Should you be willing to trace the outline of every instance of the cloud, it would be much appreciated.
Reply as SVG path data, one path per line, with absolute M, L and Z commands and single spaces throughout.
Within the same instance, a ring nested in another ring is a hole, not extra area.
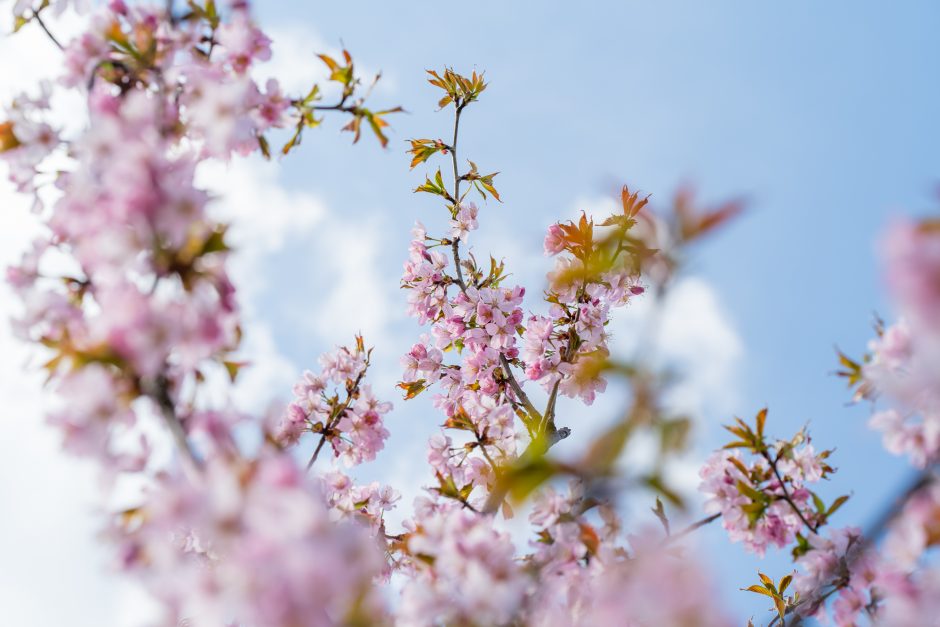
M 234 160 L 230 163 L 208 162 L 201 164 L 197 174 L 197 183 L 217 196 L 210 211 L 219 219 L 231 224 L 229 240 L 235 251 L 230 262 L 230 275 L 238 290 L 243 312 L 244 334 L 240 354 L 251 364 L 241 372 L 232 399 L 238 409 L 257 413 L 264 411 L 273 399 L 289 392 L 299 371 L 278 349 L 270 323 L 265 319 L 265 289 L 270 280 L 267 259 L 282 250 L 289 242 L 306 240 L 321 226 L 328 212 L 324 204 L 314 194 L 287 190 L 279 179 L 276 164 L 258 159 Z M 224 402 L 229 385 L 219 381 L 211 395 L 216 403 Z
M 720 304 L 718 295 L 708 283 L 699 278 L 687 278 L 680 282 L 667 303 L 659 339 L 665 355 L 683 365 L 686 376 L 684 384 L 679 386 L 672 401 L 681 408 L 699 408 L 724 413 L 730 411 L 738 404 L 739 391 L 736 386 L 738 368 L 744 355 L 743 343 Z
M 316 237 L 316 258 L 310 260 L 311 271 L 316 272 L 330 284 L 323 297 L 318 299 L 310 311 L 309 318 L 320 336 L 326 341 L 349 337 L 361 331 L 372 344 L 387 337 L 387 327 L 401 306 L 392 303 L 392 295 L 396 293 L 399 277 L 398 266 L 390 268 L 381 265 L 383 247 L 382 226 L 377 219 L 365 224 L 338 219 L 329 221 Z
M 613 355 L 622 358 L 640 356 L 656 366 L 668 368 L 678 375 L 677 381 L 664 400 L 671 411 L 693 418 L 693 432 L 701 433 L 713 419 L 733 412 L 739 400 L 738 374 L 744 355 L 743 343 L 721 306 L 718 295 L 706 281 L 697 277 L 685 277 L 675 283 L 662 303 L 655 304 L 649 295 L 635 299 L 624 313 L 611 323 Z M 669 483 L 687 497 L 694 498 L 699 481 L 698 473 L 702 452 L 693 448 L 687 454 L 671 459 L 664 473 Z M 659 444 L 647 438 L 637 437 L 623 454 L 631 467 L 649 465 Z

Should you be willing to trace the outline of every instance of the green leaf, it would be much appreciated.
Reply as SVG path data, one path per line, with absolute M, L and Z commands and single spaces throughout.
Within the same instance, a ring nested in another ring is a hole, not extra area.
M 835 513 L 843 504 L 849 500 L 849 495 L 844 495 L 835 499 L 831 505 L 826 513 L 827 517 Z
M 440 169 L 438 169 L 433 181 L 427 176 L 425 183 L 415 189 L 415 192 L 424 192 L 442 196 L 446 199 L 451 200 L 450 196 L 445 187 Z
M 735 483 L 737 488 L 740 493 L 750 498 L 756 503 L 761 503 L 766 502 L 767 498 L 764 493 L 747 484 L 743 480 L 739 480 Z
M 430 158 L 431 156 L 444 149 L 445 145 L 440 140 L 422 139 L 410 139 L 411 149 L 406 152 L 414 156 L 409 167 L 413 168 Z
M 774 603 L 779 616 L 782 622 L 784 621 L 786 612 L 786 601 L 778 596 L 774 598 Z
M 516 503 L 521 502 L 539 487 L 554 476 L 559 471 L 558 467 L 542 455 L 535 456 L 518 458 L 515 463 L 500 471 L 497 481 L 499 488 L 493 491 L 496 493 L 509 494 Z
M 825 503 L 823 501 L 815 492 L 811 492 L 812 499 L 817 513 L 824 513 L 826 509 Z
M 309 92 L 302 102 L 303 105 L 309 105 L 316 101 L 320 98 L 319 94 L 320 90 L 319 85 L 314 84 Z

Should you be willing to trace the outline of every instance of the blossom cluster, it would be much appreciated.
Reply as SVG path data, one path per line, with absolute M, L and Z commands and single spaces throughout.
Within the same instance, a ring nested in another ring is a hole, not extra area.
M 251 67 L 271 57 L 270 41 L 251 19 L 248 2 L 238 1 L 221 11 L 213 0 L 189 3 L 185 13 L 176 13 L 172 3 L 156 6 L 113 0 L 98 5 L 77 37 L 64 44 L 63 74 L 37 94 L 14 98 L 0 127 L 0 155 L 16 188 L 35 197 L 34 210 L 43 227 L 42 235 L 6 277 L 22 303 L 15 327 L 21 338 L 41 345 L 57 402 L 47 418 L 63 434 L 65 449 L 96 461 L 109 481 L 127 473 L 141 473 L 145 489 L 137 504 L 119 513 L 108 533 L 121 567 L 140 579 L 163 604 L 167 623 L 195 620 L 197 624 L 310 625 L 387 622 L 384 603 L 372 584 L 388 569 L 382 557 L 382 515 L 398 500 L 394 491 L 376 486 L 344 486 L 337 478 L 309 479 L 281 440 L 259 436 L 257 449 L 248 452 L 235 427 L 246 422 L 267 436 L 265 425 L 228 407 L 211 408 L 205 382 L 234 381 L 244 363 L 236 359 L 241 333 L 236 290 L 227 273 L 226 225 L 211 218 L 209 194 L 194 183 L 196 167 L 207 159 L 226 160 L 253 152 L 268 153 L 267 131 L 300 125 L 287 148 L 297 145 L 302 128 L 317 125 L 318 89 L 303 98 L 287 98 L 273 80 L 260 87 L 251 76 Z M 390 409 L 360 383 L 369 359 L 358 344 L 359 357 L 341 353 L 324 359 L 323 381 L 346 385 L 346 376 L 361 368 L 332 429 L 343 437 L 330 438 L 334 453 L 353 463 L 372 457 L 387 437 L 380 417 Z M 55 89 L 80 94 L 87 106 L 87 124 L 77 133 L 64 133 L 49 122 Z M 153 459 L 143 423 L 158 416 L 179 447 L 180 463 L 167 469 Z M 354 97 L 358 84 L 349 56 L 334 80 L 343 83 L 342 112 L 356 119 L 380 120 Z M 18 27 L 40 19 L 51 3 L 16 3 Z M 341 67 L 324 54 L 323 62 Z
M 341 347 L 320 357 L 321 373 L 306 372 L 294 388 L 294 398 L 276 428 L 273 437 L 283 446 L 296 444 L 305 432 L 320 434 L 321 441 L 314 456 L 318 453 L 324 441 L 330 444 L 335 456 L 340 458 L 347 467 L 373 460 L 384 444 L 389 435 L 382 418 L 392 409 L 391 403 L 380 401 L 374 395 L 370 386 L 363 381 L 368 369 L 371 350 L 365 350 L 362 338 L 358 336 L 355 348 Z M 331 384 L 339 387 L 330 389 Z
M 569 430 L 556 428 L 554 417 L 557 396 L 561 394 L 591 403 L 607 384 L 601 375 L 609 356 L 607 327 L 611 308 L 627 304 L 632 297 L 642 294 L 638 241 L 627 235 L 647 201 L 623 188 L 623 211 L 596 226 L 603 233 L 595 237 L 595 223 L 584 215 L 578 223 L 552 224 L 545 241 L 546 253 L 560 255 L 556 267 L 549 275 L 551 289 L 545 294 L 548 315 L 524 313 L 525 287 L 505 284 L 505 266 L 492 258 L 488 270 L 479 267 L 472 252 L 461 258 L 461 246 L 476 227 L 480 210 L 460 193 L 460 183 L 469 180 L 484 197 L 500 198 L 492 185 L 492 175 L 480 176 L 472 162 L 469 173 L 457 175 L 452 193 L 439 172 L 416 190 L 442 197 L 452 220 L 450 236 L 432 237 L 421 222 L 415 226 L 401 285 L 408 290 L 409 314 L 432 329 L 402 357 L 403 380 L 400 385 L 409 399 L 436 385 L 435 406 L 445 413 L 444 429 L 465 433 L 434 437 L 429 457 L 443 491 L 465 503 L 477 485 L 485 489 L 474 493 L 478 505 L 485 501 L 497 469 L 516 457 L 518 435 L 514 424 L 518 416 L 531 441 L 546 439 L 551 443 L 566 436 Z M 435 73 L 430 82 L 446 91 L 455 104 L 456 120 L 485 87 L 481 77 L 466 79 L 447 70 L 442 78 Z M 456 150 L 439 140 L 412 140 L 413 166 L 437 152 L 450 153 L 456 167 Z M 538 381 L 549 395 L 544 412 L 537 410 L 523 387 L 526 381 Z M 457 353 L 459 363 L 447 363 L 446 354 Z
M 790 439 L 771 442 L 764 432 L 767 409 L 758 413 L 753 427 L 740 419 L 725 428 L 737 438 L 714 454 L 702 468 L 700 489 L 706 496 L 705 510 L 720 517 L 731 542 L 744 542 L 747 549 L 762 557 L 770 546 L 791 547 L 795 565 L 801 568 L 801 572 L 784 576 L 778 584 L 761 573 L 761 582 L 746 589 L 772 598 L 781 622 L 792 612 L 802 617 L 813 615 L 825 620 L 828 615 L 827 600 L 833 596 L 832 617 L 839 626 L 855 625 L 861 612 L 873 613 L 878 600 L 875 575 L 883 568 L 875 557 L 865 551 L 859 529 L 847 528 L 824 531 L 829 519 L 847 500 L 847 495 L 838 498 L 828 505 L 809 486 L 831 475 L 835 470 L 826 462 L 832 451 L 817 452 L 803 430 Z M 785 594 L 792 581 L 795 595 Z
M 886 329 L 879 324 L 877 337 L 869 343 L 870 355 L 864 365 L 851 364 L 858 368 L 861 380 L 860 394 L 871 397 L 882 397 L 888 406 L 883 407 L 872 416 L 871 426 L 882 433 L 885 446 L 891 453 L 907 455 L 915 466 L 923 468 L 937 461 L 940 456 L 940 388 L 937 384 L 935 374 L 940 363 L 940 328 L 937 324 L 940 299 L 938 284 L 940 273 L 940 228 L 934 221 L 920 223 L 902 222 L 894 225 L 887 234 L 883 245 L 888 283 L 900 314 L 898 321 Z
M 402 594 L 401 623 L 405 625 L 448 624 L 474 623 L 479 624 L 508 624 L 520 612 L 530 580 L 516 561 L 515 547 L 508 534 L 495 529 L 490 519 L 467 510 L 452 502 L 439 504 L 427 500 L 416 503 L 416 519 L 409 524 L 405 549 L 410 557 L 405 568 L 410 572 Z
M 733 542 L 743 542 L 747 549 L 762 557 L 771 544 L 781 548 L 794 542 L 804 526 L 814 533 L 834 510 L 821 507 L 819 498 L 808 487 L 824 478 L 834 470 L 825 462 L 831 451 L 817 452 L 803 431 L 790 440 L 767 443 L 763 431 L 767 410 L 761 410 L 754 429 L 739 419 L 735 426 L 725 427 L 740 439 L 712 455 L 700 471 L 701 481 L 699 490 L 706 495 L 705 509 L 708 513 L 721 515 L 722 523 Z M 754 459 L 745 459 L 740 450 L 747 450 Z
M 801 601 L 800 614 L 805 616 L 814 614 L 823 620 L 827 614 L 825 604 L 827 594 L 836 596 L 832 606 L 832 618 L 837 625 L 846 627 L 858 624 L 859 618 L 873 612 L 878 601 L 878 587 L 890 571 L 878 560 L 877 556 L 864 550 L 860 529 L 849 527 L 831 530 L 827 535 L 810 534 L 795 562 L 803 571 L 794 577 L 794 587 Z
M 202 625 L 287 625 L 384 624 L 387 620 L 383 600 L 373 582 L 381 574 L 382 560 L 374 540 L 356 523 L 335 520 L 316 485 L 290 457 L 272 451 L 253 460 L 221 455 L 212 457 L 203 468 L 197 483 L 180 474 L 163 475 L 151 489 L 145 505 L 123 513 L 110 533 L 118 544 L 122 569 L 140 578 L 164 606 L 168 625 L 183 622 Z
M 598 392 L 606 390 L 606 381 L 599 373 L 599 367 L 609 354 L 606 328 L 611 308 L 626 305 L 631 297 L 642 294 L 645 290 L 639 283 L 639 267 L 634 263 L 633 248 L 623 237 L 646 202 L 624 187 L 623 194 L 624 215 L 611 217 L 601 226 L 616 226 L 619 237 L 595 241 L 593 220 L 588 220 L 584 213 L 578 222 L 556 223 L 549 228 L 544 244 L 546 254 L 558 257 L 555 269 L 549 274 L 550 289 L 547 295 L 550 315 L 530 317 L 524 335 L 523 359 L 528 379 L 539 382 L 547 391 L 556 386 L 561 394 L 580 399 L 590 406 Z M 616 247 L 611 250 L 611 242 L 616 238 Z

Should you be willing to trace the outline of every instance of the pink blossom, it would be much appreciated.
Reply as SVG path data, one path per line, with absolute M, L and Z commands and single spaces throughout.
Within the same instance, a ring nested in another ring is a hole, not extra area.
M 264 456 L 252 462 L 211 460 L 199 485 L 175 476 L 163 478 L 152 491 L 138 524 L 133 516 L 112 530 L 112 536 L 119 542 L 122 567 L 141 578 L 166 605 L 169 621 L 196 620 L 210 624 L 224 624 L 231 620 L 265 626 L 334 624 L 356 611 L 365 622 L 381 621 L 384 613 L 381 600 L 375 593 L 371 579 L 381 571 L 381 554 L 356 526 L 331 521 L 322 497 L 287 456 Z
M 220 26 L 216 34 L 217 41 L 222 48 L 224 61 L 228 63 L 236 73 L 244 74 L 255 61 L 268 61 L 271 56 L 271 41 L 250 19 L 246 10 L 236 10 L 230 19 Z
M 930 547 L 940 543 L 940 483 L 933 481 L 910 497 L 891 526 L 885 545 L 885 551 L 891 558 L 894 565 L 905 570 L 910 570 L 916 567 L 920 558 Z
M 937 330 L 937 322 L 940 318 L 940 231 L 910 222 L 898 222 L 888 230 L 882 245 L 888 283 L 903 313 L 916 326 Z
M 470 231 L 478 229 L 478 222 L 477 222 L 478 208 L 474 203 L 470 202 L 465 204 L 460 205 L 455 217 L 451 222 L 451 237 L 465 242 Z
M 751 478 L 744 475 L 731 459 L 744 463 L 738 451 L 720 451 L 713 454 L 700 471 L 701 483 L 698 489 L 707 496 L 705 512 L 722 514 L 722 523 L 732 542 L 743 542 L 748 550 L 762 556 L 771 544 L 782 548 L 794 541 L 796 533 L 804 526 L 801 518 L 785 500 L 773 497 L 754 519 L 743 508 L 753 503 L 753 498 L 740 488 L 740 483 L 759 491 L 767 490 L 772 497 L 782 494 L 780 486 L 772 481 L 766 486 L 753 486 Z M 795 478 L 789 488 L 792 499 L 801 509 L 804 516 L 812 515 L 810 508 L 805 506 L 810 494 L 805 490 L 800 490 L 802 478 Z M 751 473 L 770 477 L 769 469 L 762 458 L 745 465 Z
M 546 255 L 554 255 L 558 254 L 564 250 L 566 246 L 566 243 L 563 232 L 560 226 L 556 223 L 551 225 L 548 229 L 544 242 L 544 251 Z
M 510 622 L 522 606 L 528 580 L 514 558 L 514 548 L 509 536 L 494 529 L 487 518 L 465 510 L 452 508 L 431 512 L 418 518 L 419 530 L 409 536 L 408 545 L 410 554 L 423 556 L 423 560 L 414 560 L 415 576 L 407 581 L 403 590 L 399 620 L 402 625 L 473 622 L 479 624 L 504 624 Z

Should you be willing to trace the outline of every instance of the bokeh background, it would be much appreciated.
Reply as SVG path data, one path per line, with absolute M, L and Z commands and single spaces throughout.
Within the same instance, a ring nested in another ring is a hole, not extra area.
M 651 194 L 653 203 L 667 204 L 680 183 L 693 183 L 704 203 L 744 196 L 748 213 L 694 251 L 688 276 L 676 288 L 657 338 L 660 355 L 689 374 L 676 402 L 697 415 L 692 462 L 724 443 L 720 423 L 770 406 L 769 430 L 784 437 L 808 423 L 818 447 L 835 447 L 838 472 L 822 490 L 828 496 L 852 493 L 834 523 L 866 525 L 906 479 L 906 463 L 887 454 L 867 426 L 868 406 L 850 406 L 843 381 L 835 377 L 835 346 L 858 355 L 872 334 L 873 311 L 891 318 L 877 263 L 878 234 L 895 217 L 934 209 L 940 170 L 938 58 L 940 5 L 932 2 L 590 2 L 356 3 L 265 0 L 255 10 L 274 40 L 274 60 L 260 73 L 277 77 L 296 94 L 324 75 L 313 53 L 349 48 L 365 71 L 383 72 L 373 102 L 403 105 L 409 113 L 394 117 L 387 151 L 366 138 L 354 148 L 332 119 L 283 162 L 242 161 L 205 167 L 200 176 L 220 195 L 216 211 L 238 221 L 236 275 L 249 325 L 245 352 L 256 362 L 237 393 L 240 404 L 257 412 L 288 396 L 293 379 L 323 352 L 361 332 L 376 347 L 373 385 L 381 396 L 396 400 L 387 450 L 357 478 L 390 481 L 404 493 L 403 511 L 425 483 L 424 444 L 440 420 L 427 395 L 405 404 L 396 389 L 400 358 L 422 330 L 404 315 L 405 295 L 397 285 L 415 219 L 440 232 L 446 222 L 440 206 L 410 191 L 422 181 L 424 168 L 409 172 L 406 138 L 448 136 L 451 117 L 435 111 L 436 95 L 424 79 L 425 67 L 485 71 L 491 86 L 462 122 L 461 151 L 496 177 L 504 203 L 483 204 L 471 244 L 479 256 L 503 257 L 516 280 L 538 295 L 550 264 L 541 254 L 544 229 L 558 219 L 606 209 L 622 182 Z M 41 380 L 4 324 L 0 338 L 0 621 L 10 625 L 135 626 L 153 613 L 143 593 L 108 572 L 108 553 L 96 543 L 101 517 L 94 471 L 60 454 L 56 434 L 43 426 Z M 734 615 L 762 622 L 768 617 L 762 598 L 739 591 L 762 570 L 780 575 L 790 569 L 785 552 L 757 560 L 713 527 L 700 531 L 698 549 L 712 558 L 717 585 Z M 4 99 L 56 70 L 59 54 L 38 32 L 0 38 L 0 94 Z M 559 419 L 575 432 L 562 446 L 579 451 L 627 402 L 617 385 L 594 407 L 567 404 Z M 27 205 L 0 183 L 0 262 L 9 263 L 26 246 L 32 226 Z M 645 306 L 639 302 L 614 320 L 615 344 L 628 351 L 642 327 Z M 676 479 L 694 491 L 695 467 L 691 461 Z M 0 314 L 9 315 L 12 300 L 5 287 L 0 289 Z M 75 20 L 65 20 L 60 32 L 75 32 Z M 81 125 L 72 112 L 61 123 Z

